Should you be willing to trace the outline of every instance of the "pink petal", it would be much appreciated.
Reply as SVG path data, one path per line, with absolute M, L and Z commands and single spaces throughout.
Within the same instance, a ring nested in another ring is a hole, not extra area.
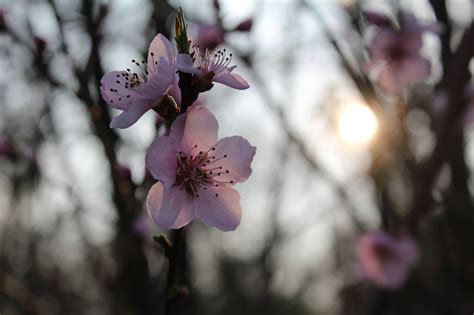
M 389 241 L 384 234 L 379 235 L 377 232 L 365 234 L 359 239 L 356 250 L 358 258 L 361 268 L 364 272 L 365 276 L 369 279 L 380 278 L 383 273 L 382 267 L 379 258 L 376 254 L 374 248 L 375 250 L 376 243 Z M 383 238 L 378 240 L 381 236 Z
M 178 167 L 177 156 L 177 152 L 171 148 L 169 137 L 161 136 L 155 139 L 150 146 L 147 152 L 145 160 L 147 168 L 155 179 L 160 180 L 166 189 L 170 189 L 174 183 L 176 178 L 176 172 Z
M 110 127 L 115 128 L 120 128 L 122 129 L 127 128 L 134 124 L 143 114 L 151 108 L 153 104 L 142 104 L 138 103 L 136 104 L 132 104 L 126 109 L 118 116 L 112 119 Z
M 156 35 L 152 41 L 149 47 L 147 62 L 149 66 L 155 65 L 155 61 L 159 61 L 160 58 L 164 58 L 168 63 L 172 64 L 174 59 L 173 52 L 171 44 L 167 38 L 161 34 Z M 150 54 L 153 53 L 153 56 Z
M 426 24 L 421 26 L 423 32 L 429 32 L 437 34 L 443 33 L 445 29 L 443 25 L 439 23 L 435 22 L 431 22 L 433 23 Z
M 390 94 L 395 94 L 399 93 L 406 87 L 401 80 L 398 67 L 392 64 L 387 64 L 381 71 L 378 80 L 380 87 Z
M 110 106 L 117 109 L 124 110 L 128 108 L 131 104 L 140 103 L 142 104 L 152 102 L 150 98 L 145 97 L 141 94 L 139 94 L 135 91 L 124 87 L 126 82 L 122 74 L 126 73 L 123 71 L 114 71 L 106 74 L 101 80 L 101 84 L 100 89 L 102 97 Z
M 215 146 L 216 150 L 209 153 L 210 164 L 205 167 L 207 169 L 214 169 L 218 168 L 216 171 L 219 175 L 213 178 L 216 180 L 223 182 L 228 182 L 232 184 L 239 182 L 243 182 L 249 177 L 252 172 L 251 166 L 250 165 L 256 152 L 256 148 L 250 145 L 250 143 L 245 139 L 239 136 L 234 136 L 221 139 Z M 212 162 L 213 158 L 217 162 Z
M 157 100 L 175 83 L 176 77 L 175 71 L 173 70 L 172 65 L 167 62 L 164 58 L 160 58 L 158 62 L 153 71 L 149 73 L 147 77 L 147 81 L 142 84 L 141 91 L 142 94 L 152 99 Z
M 209 226 L 215 227 L 223 231 L 228 231 L 235 230 L 240 223 L 242 211 L 240 204 L 240 196 L 238 192 L 230 187 L 221 186 L 219 187 L 206 187 L 206 190 L 200 189 L 198 191 L 199 196 L 194 199 L 193 205 L 196 216 Z
M 400 76 L 402 83 L 407 85 L 413 83 L 419 82 L 425 80 L 429 75 L 431 70 L 431 66 L 428 60 L 418 54 L 406 59 L 400 64 L 399 70 Z
M 371 61 L 379 61 L 381 60 L 386 61 L 390 59 L 390 52 L 395 46 L 399 45 L 399 41 L 400 35 L 392 29 L 385 28 L 380 30 L 375 36 L 369 48 Z
M 408 266 L 413 266 L 418 262 L 420 255 L 420 253 L 417 245 L 415 241 L 409 237 L 405 236 L 405 237 L 400 238 L 397 245 L 397 249 L 402 260 L 402 263 Z
M 369 22 L 380 27 L 391 27 L 390 20 L 385 14 L 371 11 L 366 11 L 362 13 L 364 14 L 364 16 L 367 20 Z
M 166 190 L 163 185 L 159 182 L 151 186 L 147 199 L 147 208 L 150 218 L 159 226 L 166 229 L 178 229 L 190 223 L 195 218 L 192 207 L 191 198 L 186 192 L 175 187 Z
M 246 80 L 241 77 L 240 75 L 232 73 L 229 71 L 223 71 L 216 74 L 213 79 L 214 82 L 217 82 L 239 90 L 243 90 L 249 88 L 249 85 Z
M 210 148 L 217 142 L 218 122 L 214 115 L 204 106 L 194 106 L 190 107 L 187 113 L 178 116 L 172 124 L 170 134 L 171 145 L 177 152 L 181 151 L 185 154 L 188 154 L 192 149 L 198 151 L 206 151 Z
M 392 261 L 384 265 L 381 273 L 374 276 L 374 282 L 380 286 L 389 289 L 396 289 L 401 287 L 407 279 L 409 274 L 409 270 L 402 264 L 398 261 Z
M 359 262 L 365 277 L 382 287 L 390 289 L 395 289 L 400 287 L 405 282 L 409 275 L 411 269 L 417 261 L 418 257 L 418 250 L 415 242 L 407 236 L 395 237 L 389 235 L 381 231 L 367 233 L 360 238 L 357 245 L 357 253 Z M 381 255 L 380 249 L 391 252 L 390 256 L 385 255 Z
M 181 53 L 177 55 L 176 60 L 176 68 L 183 72 L 195 74 L 199 74 L 200 72 L 199 70 L 194 67 L 194 63 L 190 55 L 188 54 Z

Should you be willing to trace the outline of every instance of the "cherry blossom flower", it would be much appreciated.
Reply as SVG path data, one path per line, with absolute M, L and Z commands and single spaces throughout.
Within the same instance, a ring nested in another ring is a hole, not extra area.
M 190 54 L 178 54 L 176 66 L 180 70 L 187 73 L 191 73 L 203 80 L 221 83 L 230 87 L 241 90 L 249 88 L 247 81 L 237 74 L 232 73 L 236 66 L 229 66 L 232 59 L 232 54 L 227 55 L 225 49 L 214 52 L 206 49 L 203 54 L 199 47 L 195 46 L 194 49 L 194 54 L 192 58 Z
M 404 283 L 408 276 L 410 271 L 418 261 L 419 255 L 418 247 L 413 239 L 406 235 L 391 236 L 381 231 L 375 231 L 364 234 L 359 240 L 357 246 L 357 254 L 361 271 L 366 278 L 381 287 L 389 289 L 395 289 L 400 287 Z
M 421 81 L 425 79 L 429 76 L 431 69 L 430 62 L 419 53 L 422 46 L 422 34 L 425 32 L 437 33 L 441 31 L 440 25 L 436 23 L 428 24 L 422 24 L 417 21 L 413 14 L 406 12 L 400 13 L 401 19 L 400 29 L 389 23 L 389 19 L 384 15 L 373 13 L 366 14 L 368 21 L 379 27 L 369 48 L 370 60 L 365 66 L 365 69 L 368 74 L 374 76 L 381 87 L 386 91 L 393 94 L 399 93 L 410 85 Z
M 150 172 L 159 182 L 153 185 L 147 197 L 147 206 L 149 215 L 158 226 L 168 229 L 176 229 L 186 225 L 197 217 L 206 224 L 224 231 L 235 230 L 240 223 L 241 215 L 240 197 L 238 192 L 230 187 L 237 183 L 243 182 L 249 177 L 252 171 L 250 165 L 256 150 L 247 140 L 238 136 L 227 137 L 217 141 L 218 122 L 213 114 L 204 107 L 194 105 L 186 113 L 179 115 L 172 124 L 169 136 L 159 136 L 151 145 L 146 156 L 146 164 Z
M 101 93 L 104 100 L 112 107 L 123 111 L 120 115 L 114 118 L 111 123 L 111 127 L 124 128 L 128 128 L 133 124 L 146 112 L 151 109 L 158 109 L 164 97 L 176 81 L 175 60 L 170 42 L 161 34 L 158 34 L 150 44 L 147 61 L 139 62 L 135 60 L 131 60 L 139 68 L 142 73 L 131 72 L 130 68 L 125 71 L 115 71 L 107 73 L 101 80 Z

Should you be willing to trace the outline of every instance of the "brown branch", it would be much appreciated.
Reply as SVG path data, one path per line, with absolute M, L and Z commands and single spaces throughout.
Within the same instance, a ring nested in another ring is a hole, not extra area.
M 432 154 L 430 159 L 426 162 L 420 173 L 419 181 L 417 184 L 415 194 L 416 198 L 410 213 L 409 222 L 411 229 L 416 231 L 418 220 L 429 212 L 433 204 L 432 190 L 440 170 L 446 161 L 454 154 L 453 149 L 453 144 L 457 141 L 452 141 L 452 137 L 459 131 L 455 128 L 462 128 L 458 124 L 467 107 L 468 102 L 465 98 L 465 89 L 470 79 L 471 75 L 469 68 L 469 64 L 474 55 L 474 28 L 472 24 L 465 32 L 459 45 L 453 56 L 450 68 L 445 71 L 444 79 L 448 95 L 448 109 L 443 121 L 436 133 L 438 140 Z M 454 122 L 457 126 L 452 126 Z

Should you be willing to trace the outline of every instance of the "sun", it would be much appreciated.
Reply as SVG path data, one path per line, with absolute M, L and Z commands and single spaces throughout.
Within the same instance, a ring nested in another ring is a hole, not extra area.
M 377 131 L 378 125 L 377 119 L 373 111 L 367 106 L 362 104 L 358 104 L 349 104 L 342 107 L 339 113 L 337 124 L 339 134 L 343 140 L 351 144 L 361 144 L 370 142 L 374 137 Z

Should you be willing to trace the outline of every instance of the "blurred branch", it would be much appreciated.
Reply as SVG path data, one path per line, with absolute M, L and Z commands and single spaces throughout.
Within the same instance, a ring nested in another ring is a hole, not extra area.
M 412 229 L 416 231 L 418 219 L 427 214 L 431 209 L 433 202 L 432 190 L 441 168 L 446 161 L 454 154 L 453 145 L 457 142 L 451 140 L 457 131 L 456 128 L 461 128 L 461 126 L 452 126 L 453 122 L 459 123 L 460 119 L 466 110 L 468 102 L 465 98 L 465 89 L 470 79 L 471 75 L 469 68 L 469 64 L 474 55 L 474 27 L 472 23 L 465 31 L 460 43 L 456 51 L 453 55 L 449 68 L 445 70 L 444 78 L 444 82 L 447 82 L 446 86 L 448 97 L 448 110 L 444 117 L 444 122 L 436 133 L 438 140 L 430 158 L 423 167 L 420 174 L 412 210 L 410 213 L 409 223 Z
M 336 52 L 342 64 L 342 67 L 345 71 L 363 97 L 366 103 L 373 108 L 377 108 L 379 105 L 377 101 L 377 97 L 373 86 L 370 82 L 366 80 L 365 76 L 360 75 L 360 68 L 356 71 L 350 63 L 347 57 L 343 51 L 336 38 L 329 28 L 323 17 L 319 12 L 316 6 L 309 3 L 305 0 L 302 1 L 308 9 L 309 7 L 311 12 L 319 22 L 325 36 L 328 40 L 331 45 Z
M 263 102 L 270 111 L 274 113 L 281 127 L 281 131 L 284 132 L 289 142 L 294 144 L 303 158 L 311 168 L 319 174 L 327 183 L 330 187 L 341 199 L 348 210 L 348 213 L 358 230 L 364 230 L 364 226 L 358 219 L 356 216 L 357 211 L 354 206 L 350 201 L 345 188 L 335 181 L 333 177 L 323 169 L 313 157 L 305 145 L 293 131 L 288 122 L 282 109 L 284 107 L 275 100 L 265 84 L 263 80 L 251 65 L 249 59 L 244 56 L 242 60 L 246 62 L 250 73 L 253 79 L 252 81 L 257 84 L 260 93 L 262 97 Z
M 444 28 L 442 34 L 440 35 L 441 41 L 441 60 L 444 70 L 449 69 L 449 65 L 452 55 L 451 46 L 450 48 L 452 28 L 449 18 L 446 6 L 445 0 L 429 0 L 430 3 L 434 11 L 436 17 L 439 22 L 442 23 Z M 442 79 L 439 84 L 441 85 L 445 83 Z

